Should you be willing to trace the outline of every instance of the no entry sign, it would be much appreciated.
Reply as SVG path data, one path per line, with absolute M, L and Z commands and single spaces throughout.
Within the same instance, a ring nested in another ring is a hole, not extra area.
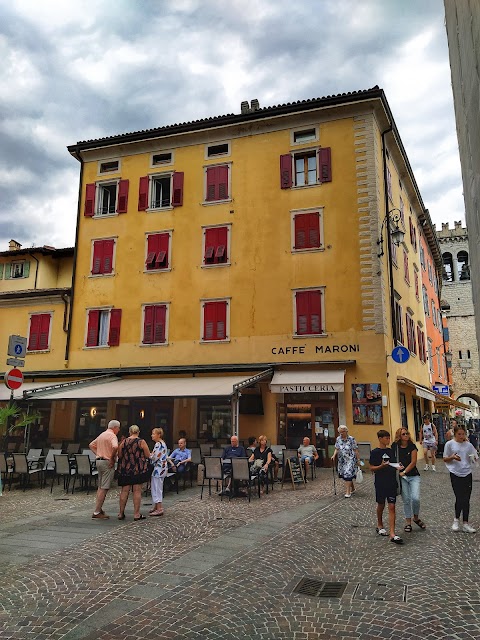
M 19 389 L 22 385 L 24 380 L 21 370 L 14 368 L 7 372 L 4 377 L 5 385 L 11 390 L 15 390 Z

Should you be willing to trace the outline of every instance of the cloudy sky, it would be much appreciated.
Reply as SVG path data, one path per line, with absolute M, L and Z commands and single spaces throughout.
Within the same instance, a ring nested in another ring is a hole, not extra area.
M 465 221 L 444 18 L 443 0 L 233 0 L 11 0 L 0 3 L 0 204 L 0 250 L 5 250 L 11 237 L 25 245 L 73 246 L 74 239 L 80 165 L 66 151 L 66 146 L 77 141 L 240 111 L 240 101 L 258 98 L 262 106 L 379 86 L 385 91 L 427 208 L 435 223 Z

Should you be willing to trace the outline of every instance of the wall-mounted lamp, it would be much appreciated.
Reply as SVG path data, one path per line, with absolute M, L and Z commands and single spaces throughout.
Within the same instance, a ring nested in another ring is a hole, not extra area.
M 97 412 L 96 408 L 95 407 L 91 407 L 90 411 L 90 415 L 93 419 L 96 416 Z
M 145 410 L 141 409 L 143 410 L 140 410 L 139 414 L 141 419 L 143 420 L 145 416 Z
M 405 232 L 398 226 L 401 219 L 401 213 L 399 209 L 393 209 L 387 213 L 382 223 L 381 228 L 380 237 L 377 241 L 377 245 L 381 248 L 378 254 L 379 259 L 384 255 L 383 242 L 384 241 L 383 234 L 384 227 L 389 227 L 389 232 L 393 244 L 398 247 L 403 241 L 405 234 Z

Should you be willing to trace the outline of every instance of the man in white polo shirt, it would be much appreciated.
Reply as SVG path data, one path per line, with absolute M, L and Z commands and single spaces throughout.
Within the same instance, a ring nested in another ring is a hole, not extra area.
M 114 468 L 118 447 L 118 441 L 117 436 L 120 430 L 120 422 L 116 420 L 111 420 L 108 424 L 106 430 L 90 443 L 89 448 L 96 454 L 96 466 L 98 473 L 98 485 L 95 508 L 92 519 L 109 519 L 102 509 L 105 499 L 114 477 Z

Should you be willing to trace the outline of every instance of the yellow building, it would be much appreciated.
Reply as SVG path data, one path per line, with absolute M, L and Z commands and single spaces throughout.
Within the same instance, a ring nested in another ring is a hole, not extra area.
M 329 456 L 339 424 L 346 423 L 357 440 L 375 443 L 379 427 L 394 431 L 403 421 L 414 425 L 414 400 L 421 398 L 422 410 L 430 408 L 431 394 L 423 305 L 415 285 L 414 271 L 419 251 L 406 227 L 410 224 L 424 236 L 436 269 L 441 269 L 441 258 L 432 223 L 422 200 L 383 91 L 376 89 L 264 108 L 243 102 L 241 113 L 83 142 L 68 147 L 82 165 L 72 314 L 64 373 L 76 378 L 98 378 L 97 383 L 77 384 L 41 397 L 76 401 L 77 409 L 71 437 L 85 442 L 114 417 L 146 427 L 164 425 L 170 441 L 184 429 L 191 440 L 221 439 L 236 431 L 242 439 L 264 432 L 272 442 L 296 447 L 306 434 Z M 396 364 L 390 354 L 397 344 L 404 344 L 412 352 L 408 361 Z M 397 227 L 406 234 L 394 245 L 390 236 Z

